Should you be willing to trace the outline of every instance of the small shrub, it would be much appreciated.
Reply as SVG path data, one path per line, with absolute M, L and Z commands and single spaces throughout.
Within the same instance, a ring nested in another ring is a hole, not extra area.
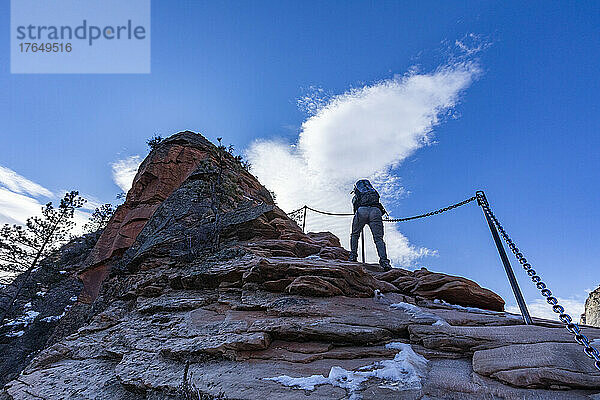
M 146 142 L 150 149 L 150 151 L 155 150 L 160 144 L 163 140 L 163 139 L 160 135 L 156 135 L 154 136 L 146 141 Z

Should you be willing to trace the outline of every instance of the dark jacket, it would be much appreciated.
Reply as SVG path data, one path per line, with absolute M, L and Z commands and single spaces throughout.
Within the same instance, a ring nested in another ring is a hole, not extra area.
M 352 199 L 353 209 L 353 211 L 355 214 L 359 207 L 364 206 L 371 206 L 376 207 L 380 209 L 383 215 L 387 214 L 387 212 L 381 202 L 377 202 L 373 204 L 363 204 L 360 200 L 360 193 L 356 192 Z

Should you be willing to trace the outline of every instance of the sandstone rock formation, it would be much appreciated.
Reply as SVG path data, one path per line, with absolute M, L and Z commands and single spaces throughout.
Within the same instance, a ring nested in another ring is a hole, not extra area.
M 101 283 L 106 277 L 116 258 L 120 257 L 133 243 L 145 224 L 164 200 L 188 178 L 191 173 L 213 175 L 218 173 L 215 164 L 220 154 L 213 145 L 200 135 L 189 132 L 183 132 L 167 139 L 148 156 L 140 166 L 124 203 L 118 208 L 109 222 L 87 260 L 87 268 L 79 275 L 85 286 L 80 301 L 91 302 L 96 298 Z M 246 171 L 240 170 L 238 174 L 238 184 L 242 190 L 248 189 L 247 195 L 253 194 L 247 184 L 255 182 Z M 258 193 L 260 200 L 265 200 L 264 193 Z M 224 161 L 230 164 L 232 160 L 228 158 Z M 209 166 L 206 170 L 198 166 Z
M 535 318 L 536 326 L 523 326 L 520 317 L 503 311 L 504 302 L 499 296 L 467 279 L 428 271 L 395 269 L 384 273 L 375 265 L 350 262 L 336 237 L 326 232 L 306 234 L 275 205 L 268 191 L 229 154 L 220 151 L 199 135 L 187 132 L 170 137 L 141 165 L 133 190 L 118 217 L 114 218 L 81 269 L 88 301 L 96 298 L 86 311 L 88 319 L 76 317 L 84 312 L 72 307 L 54 329 L 60 331 L 63 321 L 82 321 L 77 331 L 71 330 L 47 343 L 17 378 L 5 385 L 4 394 L 8 399 L 172 399 L 181 398 L 182 385 L 198 391 L 206 399 L 360 399 L 479 399 L 484 398 L 527 399 L 588 399 L 600 397 L 600 374 L 560 323 Z M 183 155 L 185 172 L 163 171 L 176 165 L 174 147 L 177 154 L 193 154 L 193 160 Z M 600 339 L 600 329 L 586 328 L 584 333 L 591 339 Z M 174 177 L 162 186 L 151 177 Z M 89 280 L 95 268 L 104 272 Z
M 584 323 L 591 326 L 600 327 L 600 286 L 593 291 L 589 295 L 585 303 L 585 319 Z

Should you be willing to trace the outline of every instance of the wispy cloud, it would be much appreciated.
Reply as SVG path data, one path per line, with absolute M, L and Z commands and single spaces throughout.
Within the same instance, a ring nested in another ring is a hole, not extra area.
M 456 105 L 462 93 L 480 73 L 480 67 L 475 62 L 459 61 L 439 68 L 431 73 L 419 73 L 414 70 L 407 74 L 348 91 L 339 95 L 315 99 L 313 105 L 307 97 L 301 98 L 301 106 L 312 114 L 302 125 L 297 142 L 291 145 L 279 140 L 257 141 L 246 151 L 252 166 L 252 172 L 270 189 L 276 193 L 278 203 L 283 209 L 290 211 L 305 204 L 328 211 L 350 211 L 350 191 L 354 182 L 361 178 L 372 178 L 387 203 L 403 196 L 405 192 L 393 170 L 417 150 L 432 143 L 433 130 Z M 385 225 L 390 257 L 396 264 L 407 265 L 421 256 L 434 254 L 429 249 L 413 246 L 393 225 Z M 311 214 L 307 222 L 308 230 L 332 230 L 347 247 L 349 240 L 350 219 L 337 219 Z M 369 245 L 368 251 L 369 259 L 375 261 L 374 246 Z
M 113 180 L 117 186 L 119 186 L 123 192 L 127 193 L 131 187 L 141 161 L 140 155 L 134 155 L 121 160 L 119 160 L 111 164 Z
M 554 313 L 551 306 L 542 298 L 526 303 L 531 316 L 558 321 L 558 314 Z M 585 301 L 573 298 L 558 298 L 559 303 L 565 308 L 565 311 L 571 315 L 575 321 L 579 321 L 581 314 L 583 314 L 585 310 Z M 520 314 L 519 307 L 516 305 L 506 307 L 506 311 L 518 314 Z
M 41 185 L 26 178 L 6 167 L 0 166 L 0 224 L 15 224 L 24 225 L 29 217 L 41 215 L 42 208 L 48 201 L 52 201 L 57 205 L 56 199 L 62 197 L 67 191 L 61 191 L 56 194 Z M 98 201 L 90 196 L 83 195 L 84 198 L 89 199 L 83 207 L 75 212 L 74 220 L 77 224 L 73 233 L 78 234 L 82 232 L 82 227 L 88 220 L 92 210 L 100 204 Z
M 52 197 L 53 195 L 49 190 L 38 184 L 18 174 L 14 171 L 6 167 L 0 166 L 0 185 L 15 193 L 37 196 Z
M 12 170 L 4 166 L 0 166 L 0 224 L 8 223 L 11 224 L 24 224 L 27 218 L 31 216 L 40 214 L 42 203 L 55 196 L 52 192 L 46 188 L 24 177 Z
M 42 204 L 37 199 L 14 192 L 0 186 L 0 224 L 25 224 L 27 218 L 35 215 L 39 215 L 41 210 Z
M 455 41 L 454 45 L 460 52 L 462 56 L 472 56 L 481 52 L 485 50 L 490 47 L 492 43 L 489 39 L 485 38 L 478 34 L 470 33 L 465 35 L 460 39 Z

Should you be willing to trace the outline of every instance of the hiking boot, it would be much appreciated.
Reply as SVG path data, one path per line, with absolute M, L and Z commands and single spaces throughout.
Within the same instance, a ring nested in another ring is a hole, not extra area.
M 379 264 L 383 271 L 388 271 L 392 269 L 391 264 L 389 260 L 383 260 L 385 261 L 380 261 Z

